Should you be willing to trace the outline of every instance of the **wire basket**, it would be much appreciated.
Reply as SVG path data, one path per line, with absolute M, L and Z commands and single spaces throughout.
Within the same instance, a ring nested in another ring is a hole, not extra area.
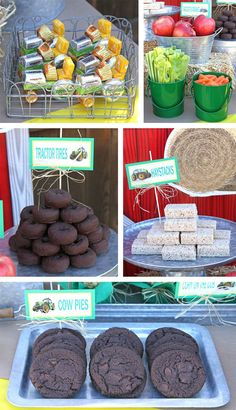
M 190 64 L 206 64 L 209 60 L 213 45 L 215 37 L 219 34 L 222 29 L 220 27 L 214 34 L 207 36 L 185 37 L 171 37 L 155 36 L 160 46 L 167 47 L 174 46 L 179 49 L 190 57 Z
M 114 86 L 108 98 L 103 95 L 108 91 L 103 86 L 99 94 L 95 93 L 89 94 L 95 101 L 94 106 L 86 108 L 79 103 L 79 96 L 74 93 L 73 90 L 67 91 L 60 95 L 60 99 L 53 94 L 53 86 L 51 90 L 45 90 L 44 87 L 37 87 L 37 101 L 34 103 L 28 103 L 26 99 L 28 93 L 23 89 L 24 84 L 19 77 L 18 72 L 19 49 L 25 32 L 28 34 L 34 34 L 37 27 L 39 27 L 41 22 L 41 17 L 35 17 L 18 21 L 8 45 L 3 73 L 3 77 L 4 89 L 6 97 L 6 112 L 9 117 L 32 118 L 66 118 L 109 119 L 127 119 L 133 116 L 138 78 L 137 47 L 133 41 L 131 24 L 126 18 L 117 18 L 113 16 L 103 16 L 113 23 L 112 30 L 113 35 L 122 41 L 122 49 L 121 54 L 128 59 L 129 63 L 124 85 L 123 94 L 119 93 L 119 89 Z M 88 16 L 88 18 L 68 19 L 64 21 L 65 27 L 65 36 L 69 41 L 83 35 L 88 26 L 92 24 L 96 25 L 97 19 Z M 27 30 L 30 25 L 31 30 Z

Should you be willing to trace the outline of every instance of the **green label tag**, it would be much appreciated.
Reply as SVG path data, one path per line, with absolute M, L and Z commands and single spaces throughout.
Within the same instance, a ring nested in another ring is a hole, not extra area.
M 3 206 L 3 202 L 1 199 L 0 204 L 0 238 L 4 238 L 4 221 Z
M 176 288 L 175 295 L 176 299 L 181 298 L 192 298 L 196 296 L 200 297 L 203 296 L 223 297 L 232 294 L 236 294 L 236 282 L 226 281 L 219 279 L 203 280 L 202 278 L 196 281 L 188 281 L 186 280 L 182 282 L 178 282 Z
M 41 320 L 54 319 L 95 319 L 95 289 L 90 289 L 88 290 L 44 290 L 26 290 L 25 294 L 26 316 L 28 320 L 43 319 Z
M 200 3 L 192 2 L 183 2 L 181 3 L 180 12 L 180 16 L 183 17 L 196 17 L 202 14 L 206 16 L 207 17 L 211 17 L 211 11 L 210 4 L 206 2 L 198 2 Z
M 43 169 L 54 168 L 78 170 L 94 170 L 94 138 L 30 138 L 30 165 L 31 169 Z
M 177 182 L 180 180 L 178 162 L 176 158 L 167 158 L 165 159 L 127 164 L 126 165 L 126 170 L 128 181 L 129 189 L 134 189 L 147 187 L 152 185 L 156 185 L 167 184 L 173 182 Z

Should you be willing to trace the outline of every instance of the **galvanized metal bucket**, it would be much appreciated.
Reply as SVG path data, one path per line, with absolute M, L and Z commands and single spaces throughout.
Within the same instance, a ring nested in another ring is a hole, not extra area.
M 155 36 L 156 40 L 158 41 L 159 45 L 165 47 L 169 47 L 174 46 L 179 49 L 190 57 L 190 64 L 204 64 L 208 62 L 212 49 L 214 40 L 217 35 L 221 32 L 222 28 L 218 28 L 212 35 L 207 36 L 185 37 L 173 37 Z

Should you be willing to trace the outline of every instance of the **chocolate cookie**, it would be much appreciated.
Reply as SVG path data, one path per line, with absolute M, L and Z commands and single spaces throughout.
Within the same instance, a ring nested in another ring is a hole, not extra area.
M 72 351 L 65 349 L 56 349 L 48 351 L 39 354 L 33 361 L 30 368 L 29 376 L 32 383 L 36 389 L 43 397 L 50 398 L 66 398 L 71 397 L 80 390 L 85 380 L 86 374 L 86 368 L 83 359 L 77 354 Z
M 47 351 L 55 348 L 55 345 L 60 345 L 64 347 L 62 348 L 68 348 L 69 350 L 73 350 L 75 353 L 80 354 L 82 358 L 84 356 L 85 350 L 80 342 L 79 338 L 72 334 L 66 333 L 62 334 L 59 333 L 46 336 L 42 339 L 40 341 L 36 341 L 33 346 L 32 353 L 34 359 L 38 354 L 39 354 L 44 351 Z
M 69 268 L 70 264 L 70 260 L 68 256 L 62 253 L 60 253 L 55 255 L 42 257 L 42 267 L 45 272 L 55 274 L 59 273 L 63 273 Z
M 193 397 L 203 386 L 206 380 L 206 374 L 200 358 L 197 354 L 181 350 L 173 350 L 171 351 L 167 351 L 157 356 L 152 363 L 151 368 L 151 380 L 156 389 L 166 397 L 171 398 L 186 398 Z
M 38 207 L 39 206 L 34 206 L 32 212 L 34 219 L 36 222 L 41 223 L 51 224 L 57 222 L 59 218 L 59 210 L 54 208 L 49 208 L 44 206 Z
M 97 352 L 91 359 L 89 368 L 91 379 L 96 389 L 102 394 L 108 397 L 125 398 L 138 397 L 144 389 L 146 382 L 146 373 L 141 357 L 133 350 L 118 346 L 114 346 L 112 347 L 107 347 Z
M 66 191 L 59 189 L 52 189 L 47 192 L 46 192 L 44 196 L 45 204 L 48 207 L 58 208 L 58 209 L 62 208 L 66 208 L 71 202 L 72 198 L 70 194 Z
M 48 230 L 48 236 L 51 242 L 58 245 L 67 245 L 72 243 L 77 239 L 77 235 L 78 235 L 75 227 L 69 224 L 62 222 L 58 222 L 56 223 L 51 225 Z
M 147 354 L 149 353 L 149 349 L 158 342 L 160 343 L 160 344 L 169 340 L 169 341 L 173 340 L 172 335 L 178 335 L 183 336 L 189 340 L 193 344 L 198 348 L 198 346 L 195 340 L 192 336 L 185 332 L 177 328 L 169 327 L 162 327 L 151 332 L 147 338 L 145 344 L 145 349 Z M 170 339 L 161 339 L 166 336 L 170 337 L 168 338 Z M 187 339 L 185 343 L 188 343 Z
M 93 357 L 97 352 L 106 347 L 118 346 L 128 348 L 135 351 L 138 355 L 142 357 L 143 353 L 143 346 L 141 341 L 135 333 L 130 330 L 125 328 L 113 327 L 100 334 L 99 336 L 95 338 L 91 346 L 90 351 L 90 357 Z
M 153 361 L 156 357 L 164 352 L 174 350 L 182 350 L 194 353 L 198 353 L 195 347 L 189 344 L 178 342 L 166 342 L 168 343 L 160 344 L 157 343 L 149 350 L 148 359 L 150 367 Z
M 86 343 L 85 339 L 80 332 L 74 329 L 63 327 L 65 328 L 52 328 L 45 331 L 38 336 L 35 342 L 35 345 L 44 339 L 46 338 L 44 337 L 51 336 L 72 335 L 76 337 L 78 339 L 77 344 L 78 342 L 82 349 L 85 349 L 86 347 Z

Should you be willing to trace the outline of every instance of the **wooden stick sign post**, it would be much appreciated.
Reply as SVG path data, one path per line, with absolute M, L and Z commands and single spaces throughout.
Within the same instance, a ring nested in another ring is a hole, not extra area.
M 154 189 L 155 199 L 159 218 L 161 217 L 158 193 L 167 200 L 175 196 L 176 190 L 167 184 L 174 182 L 179 182 L 180 179 L 179 172 L 178 162 L 176 158 L 166 158 L 158 160 L 153 160 L 152 153 L 153 152 L 149 151 L 149 155 L 150 161 L 126 164 L 126 172 L 128 181 L 129 189 L 134 190 L 132 189 L 138 190 L 137 194 L 135 198 L 135 203 L 142 209 L 147 212 L 150 211 L 141 208 L 139 201 L 140 197 L 150 189 Z M 165 185 L 165 187 L 161 188 L 160 185 Z

